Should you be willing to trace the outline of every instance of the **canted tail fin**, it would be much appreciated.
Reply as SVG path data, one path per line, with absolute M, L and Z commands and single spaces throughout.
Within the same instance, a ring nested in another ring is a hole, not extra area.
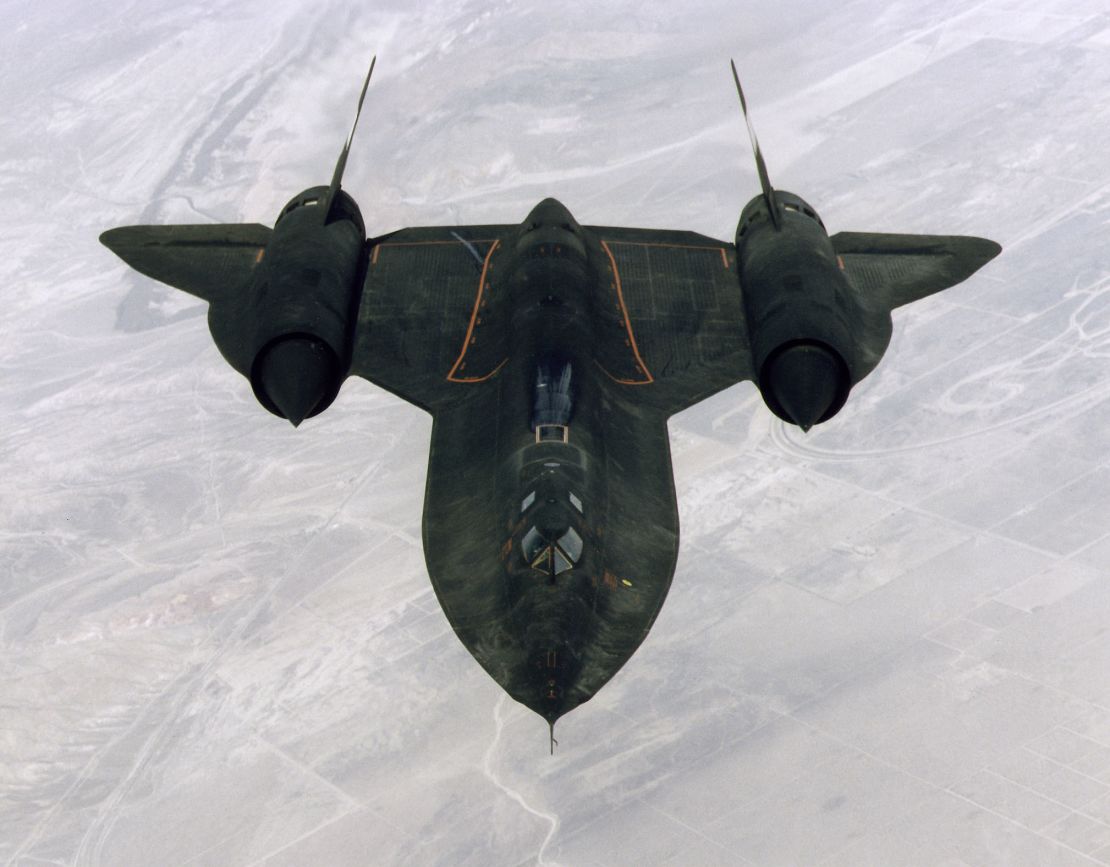
M 761 150 L 748 110 L 745 98 L 734 61 L 730 60 L 732 73 L 753 149 L 758 174 L 764 198 L 773 224 L 778 229 L 781 224 L 781 217 L 775 192 L 771 184 Z
M 376 62 L 376 54 L 372 60 L 361 91 L 353 124 L 336 165 L 326 198 L 326 206 L 323 212 L 325 216 L 325 222 L 329 221 L 332 215 L 333 206 L 337 200 L 341 182 L 345 169 L 351 144 L 356 130 L 368 87 Z

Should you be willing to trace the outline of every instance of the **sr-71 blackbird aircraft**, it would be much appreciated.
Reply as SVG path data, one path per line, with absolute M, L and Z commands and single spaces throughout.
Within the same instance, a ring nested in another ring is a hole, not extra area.
M 329 186 L 306 189 L 284 206 L 272 230 L 260 224 L 133 226 L 108 230 L 100 240 L 134 269 L 208 302 L 211 335 L 227 362 L 248 379 L 260 404 L 296 425 L 328 408 L 347 375 L 358 375 L 432 414 L 433 422 L 423 519 L 423 542 L 428 572 L 443 610 L 467 650 L 510 695 L 550 723 L 593 696 L 627 661 L 647 635 L 670 587 L 678 551 L 678 519 L 666 424 L 668 417 L 735 383 L 753 379 L 774 415 L 805 430 L 836 415 L 854 386 L 875 368 L 890 341 L 893 309 L 961 282 L 1000 252 L 997 243 L 976 237 L 827 232 L 816 211 L 799 196 L 771 187 L 734 64 L 732 70 L 754 150 L 762 191 L 744 207 L 733 244 L 691 232 L 581 225 L 559 201 L 545 198 L 518 224 L 407 228 L 367 239 L 360 209 L 340 184 L 373 67 L 371 62 L 355 118 Z

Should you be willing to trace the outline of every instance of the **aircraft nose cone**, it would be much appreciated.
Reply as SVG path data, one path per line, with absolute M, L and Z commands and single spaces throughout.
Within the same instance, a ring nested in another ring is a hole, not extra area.
M 321 341 L 305 336 L 296 336 L 283 339 L 266 350 L 259 366 L 257 379 L 261 389 L 280 415 L 288 420 L 296 427 L 326 399 L 335 380 L 336 368 L 333 353 Z
M 564 714 L 577 705 L 578 701 L 570 702 L 568 694 L 570 684 L 564 673 L 545 672 L 543 677 L 538 679 L 536 684 L 539 688 L 535 701 L 528 706 L 542 717 L 552 727 Z
M 807 431 L 815 424 L 831 416 L 843 401 L 847 393 L 846 373 L 841 362 L 830 350 L 819 344 L 796 344 L 777 354 L 764 369 L 760 387 L 769 406 L 777 415 Z
M 575 695 L 574 684 L 578 667 L 567 645 L 560 646 L 553 641 L 534 648 L 528 655 L 528 662 L 513 690 L 509 692 L 514 698 L 524 704 L 553 726 L 556 721 L 582 700 Z

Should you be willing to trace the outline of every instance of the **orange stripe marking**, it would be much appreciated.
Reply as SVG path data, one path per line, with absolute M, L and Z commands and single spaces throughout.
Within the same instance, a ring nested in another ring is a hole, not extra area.
M 637 380 L 623 379 L 615 376 L 611 373 L 599 362 L 595 360 L 595 362 L 601 371 L 614 382 L 625 385 L 644 385 L 651 384 L 655 381 L 653 379 Z
M 399 247 L 418 246 L 441 245 L 461 245 L 458 240 L 431 240 L 427 241 L 399 242 L 383 242 L 375 246 L 382 247 Z M 473 239 L 468 242 L 474 244 L 487 243 L 495 239 Z
M 383 247 L 405 247 L 439 245 L 456 245 L 460 243 L 456 240 L 447 241 L 432 240 L 428 241 L 402 242 L 383 242 L 375 245 L 371 259 L 371 265 L 377 265 L 380 251 Z M 494 239 L 475 239 L 469 242 L 473 244 L 487 243 Z
M 508 360 L 507 356 L 489 373 L 485 375 L 476 377 L 456 377 L 449 380 L 458 383 L 478 383 L 486 381 L 493 377 L 504 367 Z
M 727 249 L 723 246 L 670 244 L 655 242 L 621 241 L 603 242 L 603 244 L 607 243 L 631 246 L 654 247 L 662 248 L 703 250 L 710 251 L 715 250 L 719 251 L 721 256 L 723 265 L 727 270 L 728 266 Z
M 630 381 L 614 380 L 626 384 L 646 384 L 655 382 L 640 354 L 634 336 L 625 302 L 623 298 L 622 286 L 616 262 L 608 243 L 602 239 L 601 245 L 609 259 L 614 277 L 614 286 L 616 290 L 630 345 L 639 367 L 647 379 Z
M 500 241 L 496 240 L 491 246 L 484 260 L 476 298 L 463 344 L 457 359 L 447 376 L 447 381 L 462 382 L 480 382 L 493 376 L 505 363 L 507 359 L 503 360 L 493 371 L 482 377 L 455 377 L 456 372 L 465 366 L 464 359 L 470 345 L 486 285 L 486 279 L 492 255 L 499 245 Z

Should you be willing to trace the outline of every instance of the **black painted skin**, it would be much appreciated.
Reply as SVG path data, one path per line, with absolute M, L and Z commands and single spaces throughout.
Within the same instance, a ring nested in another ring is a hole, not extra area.
M 475 385 L 474 404 L 435 416 L 423 533 L 428 566 L 444 608 L 466 646 L 511 696 L 552 722 L 594 694 L 620 668 L 646 635 L 668 591 L 677 555 L 678 524 L 664 414 L 628 393 L 640 386 L 616 382 L 606 366 L 610 355 L 626 356 L 620 369 L 633 369 L 637 363 L 616 304 L 603 311 L 599 283 L 611 267 L 595 235 L 579 226 L 561 204 L 549 199 L 536 207 L 519 229 L 507 233 L 503 263 L 494 259 L 490 284 L 493 304 L 500 304 L 507 361 L 495 378 Z M 572 368 L 573 411 L 567 425 L 567 441 L 539 442 L 531 426 L 537 361 L 554 358 Z M 572 527 L 584 543 L 575 567 L 554 576 L 533 569 L 524 539 L 533 527 L 554 543 Z M 459 441 L 469 437 L 472 459 L 464 477 L 460 470 Z
M 876 366 L 891 337 L 891 309 L 959 283 L 1000 252 L 997 243 L 974 237 L 843 233 L 830 237 L 813 209 L 794 194 L 766 189 L 743 209 L 734 245 L 690 232 L 580 226 L 560 202 L 546 198 L 518 225 L 413 228 L 366 240 L 359 207 L 338 185 L 346 150 L 331 187 L 312 187 L 289 202 L 272 230 L 260 225 L 134 226 L 106 231 L 101 241 L 138 271 L 209 301 L 209 326 L 221 354 L 250 382 L 262 406 L 295 424 L 328 408 L 347 375 L 359 375 L 433 414 L 423 525 L 425 562 L 442 608 L 465 647 L 507 692 L 551 723 L 592 696 L 624 665 L 648 633 L 668 593 L 678 553 L 678 521 L 666 423 L 669 416 L 724 388 L 752 378 L 774 414 L 805 429 L 834 417 L 855 385 Z M 537 377 L 570 368 L 570 388 L 555 414 L 537 411 L 537 395 L 552 393 L 552 376 Z M 565 541 L 569 529 L 582 541 L 557 574 L 534 554 Z

